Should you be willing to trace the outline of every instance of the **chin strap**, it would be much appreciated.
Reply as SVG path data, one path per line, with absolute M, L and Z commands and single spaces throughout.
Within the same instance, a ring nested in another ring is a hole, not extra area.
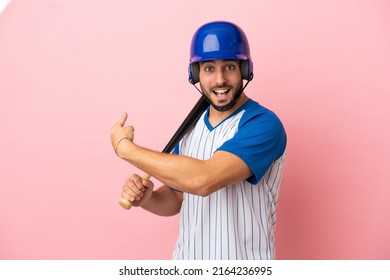
M 236 104 L 242 93 L 246 87 L 252 79 L 248 79 L 246 83 L 240 90 L 236 95 L 232 101 L 228 104 L 224 106 L 218 106 L 212 103 L 210 99 L 194 84 L 193 84 L 196 89 L 197 89 L 199 93 L 201 93 L 204 97 L 216 110 L 221 112 L 230 110 L 230 109 L 234 107 L 235 103 Z

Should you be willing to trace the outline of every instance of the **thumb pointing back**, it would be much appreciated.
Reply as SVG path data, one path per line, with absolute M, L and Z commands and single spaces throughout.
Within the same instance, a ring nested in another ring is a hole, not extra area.
M 122 116 L 117 123 L 117 125 L 119 125 L 123 127 L 125 125 L 128 115 L 126 111 Z

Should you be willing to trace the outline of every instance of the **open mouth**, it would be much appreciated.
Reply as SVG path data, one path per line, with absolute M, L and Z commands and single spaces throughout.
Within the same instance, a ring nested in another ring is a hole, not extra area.
M 216 88 L 218 89 L 214 89 L 211 91 L 219 97 L 222 97 L 226 95 L 230 92 L 230 89 L 228 88 Z

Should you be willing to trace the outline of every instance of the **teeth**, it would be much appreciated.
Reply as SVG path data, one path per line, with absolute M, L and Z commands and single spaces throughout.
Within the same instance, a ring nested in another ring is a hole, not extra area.
M 230 90 L 226 89 L 217 89 L 213 90 L 216 94 L 225 94 Z

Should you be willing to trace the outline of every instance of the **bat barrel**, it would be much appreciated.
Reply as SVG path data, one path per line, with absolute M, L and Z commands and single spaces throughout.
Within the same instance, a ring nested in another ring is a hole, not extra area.
M 171 153 L 174 148 L 180 141 L 189 130 L 196 122 L 209 105 L 208 101 L 202 96 L 201 97 L 197 102 L 191 111 L 179 127 L 168 143 L 165 147 L 162 152 L 167 153 Z

